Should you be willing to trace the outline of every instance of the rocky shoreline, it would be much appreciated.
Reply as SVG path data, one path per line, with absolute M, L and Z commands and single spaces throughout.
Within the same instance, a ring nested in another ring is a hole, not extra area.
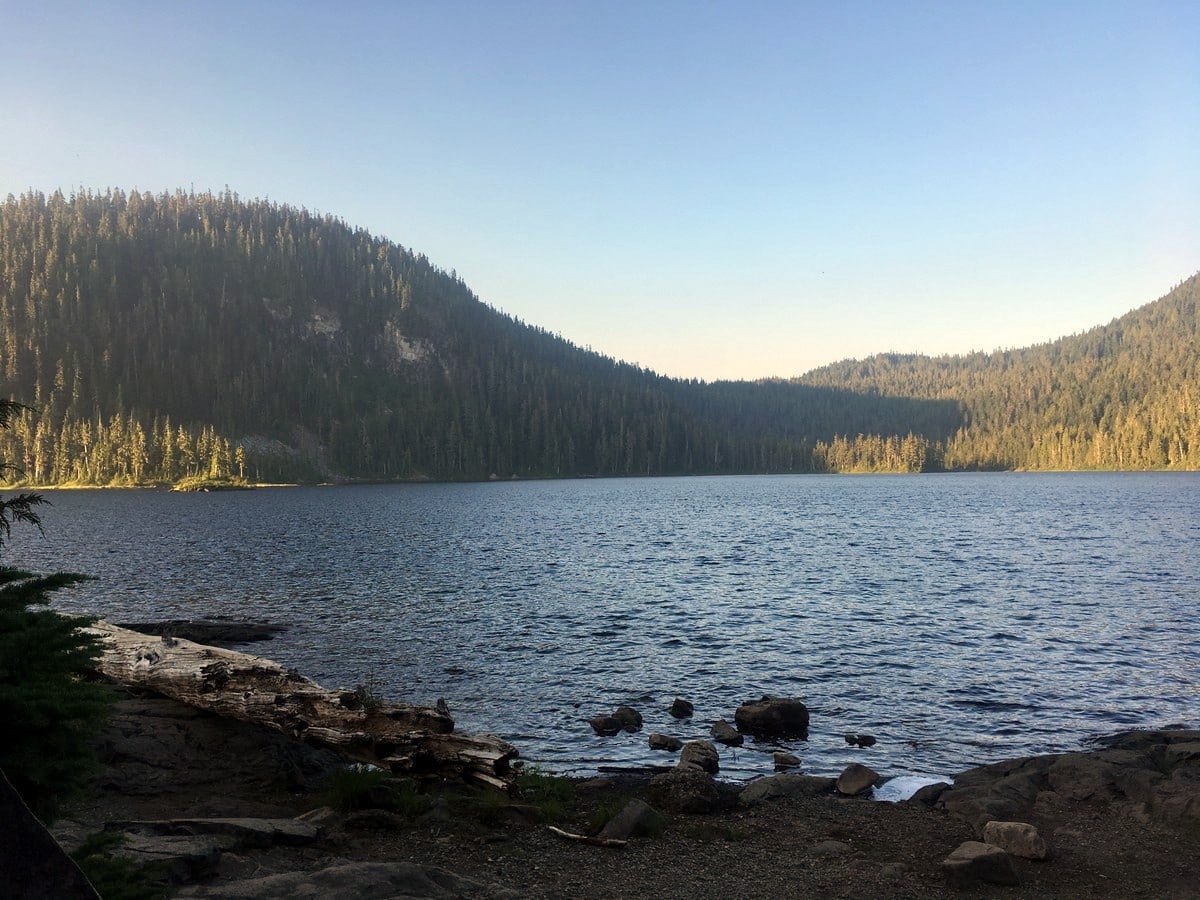
M 955 897 L 1121 897 L 1200 897 L 1200 731 L 1134 732 L 1113 736 L 1095 751 L 1032 757 L 972 769 L 900 803 L 875 802 L 837 790 L 837 780 L 794 773 L 765 777 L 740 785 L 718 782 L 703 768 L 707 753 L 699 746 L 670 773 L 562 780 L 535 773 L 519 777 L 510 794 L 435 778 L 380 777 L 352 798 L 331 792 L 330 783 L 345 766 L 338 756 L 249 725 L 221 719 L 169 700 L 129 693 L 120 700 L 99 748 L 104 768 L 94 797 L 73 807 L 53 830 L 61 845 L 74 850 L 87 836 L 104 830 L 122 840 L 117 853 L 132 861 L 157 863 L 171 893 L 181 897 L 323 897 L 334 891 L 356 897 L 771 897 Z

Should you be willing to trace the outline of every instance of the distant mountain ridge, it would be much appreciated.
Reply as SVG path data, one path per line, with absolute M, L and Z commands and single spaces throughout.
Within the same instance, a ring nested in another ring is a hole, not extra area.
M 0 438 L 0 457 L 16 461 L 30 484 L 168 483 L 187 475 L 238 475 L 265 480 L 440 479 L 757 472 L 883 471 L 1038 466 L 1056 424 L 1068 436 L 1073 460 L 1099 452 L 1084 425 L 1086 404 L 1099 424 L 1148 416 L 1146 447 L 1122 436 L 1115 446 L 1132 448 L 1123 467 L 1196 466 L 1195 405 L 1188 394 L 1189 420 L 1162 410 L 1184 371 L 1195 376 L 1195 278 L 1131 317 L 1162 304 L 1159 317 L 1130 323 L 1118 341 L 1098 337 L 1099 354 L 1117 353 L 1122 365 L 1088 369 L 1074 343 L 1057 352 L 1067 366 L 1041 361 L 1054 345 L 1006 354 L 1010 359 L 879 357 L 820 369 L 794 381 L 700 383 L 670 378 L 592 353 L 484 305 L 456 275 L 437 268 L 423 256 L 325 215 L 231 194 L 107 192 L 71 195 L 28 193 L 0 204 L 0 366 L 4 393 L 35 408 Z M 1133 366 L 1145 343 L 1172 347 L 1171 368 L 1158 359 Z M 1045 398 L 1065 391 L 1080 390 L 1080 402 Z M 1171 304 L 1174 296 L 1190 297 L 1190 312 Z M 1033 439 L 1022 449 L 1017 416 Z M 1162 426 L 1163 454 L 1152 452 Z

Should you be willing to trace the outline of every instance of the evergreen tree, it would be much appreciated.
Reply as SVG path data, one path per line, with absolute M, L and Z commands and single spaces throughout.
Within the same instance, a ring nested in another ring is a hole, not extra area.
M 105 687 L 88 679 L 102 650 L 97 639 L 79 630 L 90 623 L 86 618 L 60 615 L 46 609 L 51 592 L 84 581 L 84 576 L 66 573 L 41 576 L 0 565 L 0 721 L 5 722 L 5 738 L 0 743 L 0 768 L 31 808 L 43 821 L 53 818 L 61 802 L 85 787 L 95 767 L 93 744 L 96 731 L 105 719 L 111 694 Z M 23 494 L 0 500 L 0 552 L 14 523 L 22 522 L 40 529 L 40 520 L 35 508 L 45 501 L 37 494 Z M 24 408 L 10 400 L 0 400 L 0 428 L 5 426 Z

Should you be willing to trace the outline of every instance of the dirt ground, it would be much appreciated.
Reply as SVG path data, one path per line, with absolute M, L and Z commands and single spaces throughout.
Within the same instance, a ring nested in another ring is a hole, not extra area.
M 228 854 L 193 890 L 253 876 L 322 868 L 346 860 L 409 861 L 441 867 L 515 896 L 535 898 L 769 898 L 792 897 L 868 898 L 1004 897 L 1009 898 L 1200 898 L 1200 830 L 1145 821 L 1123 807 L 1083 802 L 1043 804 L 1030 819 L 1051 847 L 1051 858 L 1040 862 L 1016 860 L 1019 885 L 960 887 L 948 880 L 939 863 L 962 842 L 976 838 L 970 826 L 945 811 L 914 803 L 891 804 L 829 795 L 738 805 L 736 785 L 723 785 L 721 809 L 708 815 L 665 814 L 646 837 L 634 837 L 621 849 L 566 841 L 547 826 L 587 834 L 633 797 L 646 798 L 647 778 L 617 775 L 559 786 L 553 803 L 535 791 L 509 798 L 489 789 L 427 779 L 402 784 L 403 802 L 390 810 L 327 814 L 322 839 L 306 847 L 274 847 Z M 333 800 L 324 787 L 334 758 L 262 730 L 213 717 L 167 700 L 129 696 L 120 702 L 100 748 L 105 767 L 94 795 L 73 807 L 53 830 L 67 847 L 112 821 L 223 816 L 292 817 Z

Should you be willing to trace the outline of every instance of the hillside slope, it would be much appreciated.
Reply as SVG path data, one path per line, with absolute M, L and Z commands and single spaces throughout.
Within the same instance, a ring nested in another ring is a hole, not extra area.
M 1165 296 L 1103 326 L 1049 343 L 1024 349 L 935 358 L 889 354 L 834 364 L 808 373 L 795 383 L 887 397 L 951 401 L 961 404 L 965 418 L 961 428 L 945 443 L 944 462 L 947 468 L 1137 469 L 1156 468 L 1200 468 L 1200 328 L 1197 316 L 1200 273 L 1180 283 Z
M 0 456 L 16 461 L 33 484 L 172 481 L 186 474 L 241 474 L 262 479 L 411 478 L 448 479 L 556 475 L 822 471 L 837 467 L 828 454 L 838 435 L 879 434 L 860 461 L 874 468 L 911 469 L 932 465 L 936 440 L 950 436 L 962 421 L 958 404 L 943 400 L 885 400 L 826 387 L 677 381 L 588 352 L 483 305 L 460 279 L 406 249 L 328 216 L 233 195 L 104 192 L 73 195 L 29 193 L 0 205 L 0 369 L 5 393 L 35 408 L 3 437 Z

